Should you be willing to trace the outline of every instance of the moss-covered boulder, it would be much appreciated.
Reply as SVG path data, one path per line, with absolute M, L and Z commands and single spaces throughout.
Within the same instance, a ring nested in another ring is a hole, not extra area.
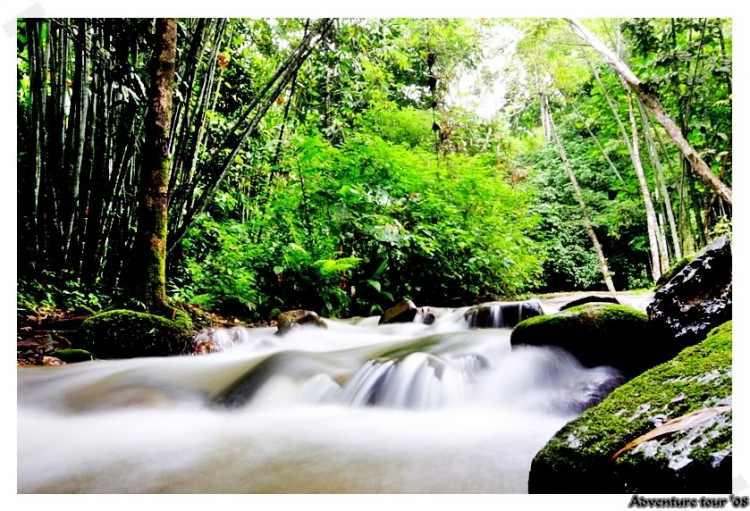
M 55 357 L 67 363 L 72 363 L 76 362 L 89 361 L 93 359 L 92 353 L 86 350 L 80 349 L 61 349 L 49 353 L 49 356 Z
M 561 429 L 533 460 L 529 478 L 529 493 L 731 493 L 732 425 L 731 399 L 732 395 L 732 328 L 729 322 L 714 330 L 702 343 L 686 349 L 670 361 L 653 368 L 616 389 L 598 405 L 590 409 Z
M 618 368 L 628 375 L 632 376 L 665 360 L 665 355 L 653 339 L 646 314 L 628 306 L 616 305 L 587 304 L 554 314 L 534 317 L 523 321 L 514 328 L 511 337 L 511 345 L 556 346 L 565 349 L 578 359 L 584 366 L 591 367 L 606 365 Z
M 161 314 L 175 322 L 179 326 L 188 331 L 192 331 L 194 327 L 193 322 L 189 314 L 185 311 L 181 309 L 177 308 L 170 308 L 167 314 Z
M 93 354 L 96 358 L 128 358 L 152 356 L 164 356 L 180 354 L 184 351 L 191 337 L 191 332 L 176 322 L 156 315 L 126 310 L 112 310 L 92 316 L 82 324 L 77 333 L 77 345 Z

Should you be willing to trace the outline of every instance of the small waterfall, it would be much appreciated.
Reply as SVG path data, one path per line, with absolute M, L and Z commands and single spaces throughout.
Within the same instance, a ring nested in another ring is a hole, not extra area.
M 378 406 L 415 409 L 428 409 L 459 402 L 469 382 L 467 372 L 461 368 L 455 368 L 439 358 L 421 353 L 414 353 L 400 361 L 386 360 L 370 360 L 360 368 L 351 380 L 344 385 L 339 395 L 329 395 L 327 402 L 337 402 L 353 406 Z
M 378 326 L 378 316 L 354 322 L 326 320 L 327 330 L 305 325 L 282 336 L 274 336 L 275 328 L 253 329 L 238 327 L 202 332 L 200 339 L 215 344 L 221 351 L 207 355 L 86 362 L 53 368 L 18 369 L 18 492 L 32 492 L 525 492 L 530 460 L 561 426 L 623 382 L 619 373 L 609 368 L 584 368 L 569 354 L 548 348 L 510 349 L 511 325 L 540 312 L 535 302 L 528 301 L 488 304 L 476 308 L 446 309 L 423 308 L 420 321 Z M 83 440 L 71 442 L 70 433 Z
M 489 302 L 469 309 L 465 314 L 465 320 L 469 328 L 512 328 L 520 322 L 526 319 L 536 316 L 541 315 L 545 313 L 542 305 L 538 300 L 527 300 L 529 301 L 511 302 Z

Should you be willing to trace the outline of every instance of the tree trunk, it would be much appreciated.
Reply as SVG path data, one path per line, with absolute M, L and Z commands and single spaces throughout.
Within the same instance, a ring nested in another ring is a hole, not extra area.
M 583 197 L 582 191 L 573 171 L 564 148 L 558 136 L 554 121 L 551 114 L 548 117 L 551 135 L 555 143 L 569 178 L 579 205 L 587 234 L 591 240 L 600 263 L 600 267 L 608 290 L 614 294 L 616 290 L 614 286 L 605 256 L 591 223 Z M 550 112 L 547 97 L 542 95 L 542 100 L 545 104 L 546 112 Z
M 643 102 L 646 107 L 651 111 L 673 141 L 690 163 L 693 169 L 704 183 L 714 189 L 719 196 L 729 204 L 732 205 L 732 193 L 730 188 L 714 175 L 710 168 L 687 141 L 680 130 L 666 112 L 655 94 L 649 90 L 623 61 L 605 45 L 578 20 L 573 18 L 565 18 L 578 31 L 579 35 L 603 56 L 607 62 L 627 83 Z
M 156 45 L 152 68 L 152 81 L 148 95 L 148 109 L 145 125 L 145 137 L 139 196 L 139 219 L 132 261 L 132 273 L 135 297 L 145 304 L 149 310 L 159 310 L 167 307 L 165 284 L 165 267 L 167 232 L 168 185 L 170 168 L 169 145 L 172 102 L 172 91 L 175 73 L 176 39 L 176 18 L 157 18 L 155 35 Z
M 667 188 L 663 170 L 656 146 L 650 131 L 651 125 L 647 113 L 640 100 L 638 102 L 643 124 L 644 134 L 651 162 L 657 172 L 658 184 L 660 190 L 663 198 L 673 244 L 674 256 L 677 260 L 682 258 L 680 245 L 674 215 L 671 199 Z
M 661 267 L 659 253 L 659 230 L 656 216 L 652 201 L 650 196 L 650 192 L 640 158 L 639 141 L 637 126 L 631 93 L 627 84 L 622 82 L 628 96 L 629 116 L 632 134 L 631 155 L 634 167 L 639 183 L 646 211 L 646 216 L 651 258 L 652 270 L 652 277 L 655 283 L 661 275 Z

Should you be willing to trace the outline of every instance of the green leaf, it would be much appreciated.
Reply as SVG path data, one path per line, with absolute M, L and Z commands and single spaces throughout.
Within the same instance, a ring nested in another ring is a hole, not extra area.
M 388 264 L 388 259 L 386 258 L 379 266 L 373 275 L 373 279 L 375 279 L 379 277 L 384 271 L 387 268 Z
M 369 284 L 379 292 L 381 292 L 381 286 L 380 282 L 373 280 L 369 279 L 365 281 Z

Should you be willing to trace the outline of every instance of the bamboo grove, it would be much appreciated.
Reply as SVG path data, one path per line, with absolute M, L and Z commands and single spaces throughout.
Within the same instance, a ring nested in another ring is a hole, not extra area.
M 29 82 L 19 102 L 19 139 L 27 149 L 18 166 L 19 228 L 22 260 L 33 266 L 77 274 L 89 282 L 101 279 L 115 286 L 122 277 L 134 242 L 146 92 L 149 83 L 148 64 L 152 49 L 153 28 L 151 20 L 116 19 L 68 20 L 29 19 L 19 25 L 19 53 L 23 55 Z M 177 76 L 169 143 L 172 159 L 169 188 L 170 248 L 175 246 L 225 177 L 245 139 L 253 135 L 265 113 L 286 90 L 320 38 L 332 26 L 332 20 L 305 21 L 305 31 L 295 47 L 290 49 L 248 104 L 239 108 L 222 138 L 210 139 L 206 127 L 218 97 L 225 63 L 220 52 L 229 37 L 227 19 L 197 19 L 180 23 Z

